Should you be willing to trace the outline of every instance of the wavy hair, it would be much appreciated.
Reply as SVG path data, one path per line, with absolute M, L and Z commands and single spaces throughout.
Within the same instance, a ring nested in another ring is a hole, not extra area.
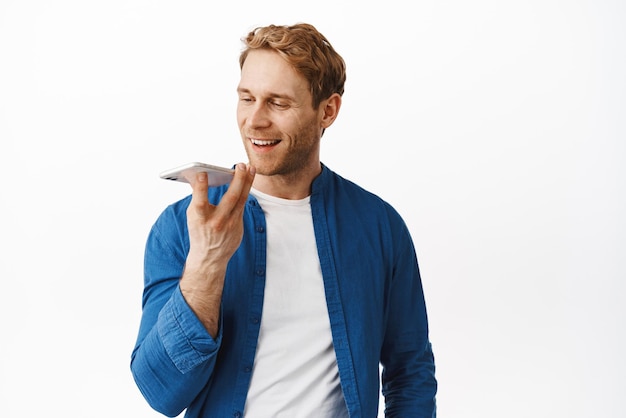
M 344 60 L 334 49 L 330 43 L 314 26 L 304 23 L 300 23 L 290 26 L 283 26 L 271 25 L 263 27 L 258 27 L 250 32 L 242 40 L 244 46 L 239 59 L 241 69 L 250 51 L 256 49 L 263 49 L 275 51 L 282 57 L 299 73 L 308 81 L 313 101 L 313 108 L 317 109 L 321 102 L 335 93 L 343 96 L 346 77 L 346 69 Z

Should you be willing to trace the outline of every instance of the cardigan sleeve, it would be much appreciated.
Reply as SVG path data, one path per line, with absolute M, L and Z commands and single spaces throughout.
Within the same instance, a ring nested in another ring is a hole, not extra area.
M 436 417 L 436 406 L 435 397 L 437 389 L 434 358 L 428 335 L 428 322 L 422 284 L 416 254 L 409 232 L 402 222 L 402 227 L 395 235 L 394 242 L 397 247 L 394 264 L 385 336 L 381 355 L 382 375 L 382 392 L 385 398 L 385 413 L 387 417 L 414 417 L 427 418 Z
M 136 383 L 142 394 L 153 409 L 167 416 L 177 416 L 187 407 L 206 385 L 210 379 L 222 338 L 221 329 L 214 340 L 185 301 L 178 284 L 183 271 L 188 245 L 186 241 L 186 224 L 174 214 L 174 210 L 170 206 L 159 218 L 151 230 L 146 244 L 144 260 L 144 290 L 141 322 L 137 341 L 131 357 L 131 370 Z

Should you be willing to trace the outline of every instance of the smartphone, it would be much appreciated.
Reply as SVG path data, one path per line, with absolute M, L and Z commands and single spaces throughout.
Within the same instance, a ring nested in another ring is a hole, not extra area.
M 189 183 L 188 178 L 193 178 L 199 172 L 207 172 L 208 181 L 209 187 L 219 186 L 230 183 L 234 175 L 234 170 L 228 168 L 216 166 L 198 162 L 193 162 L 164 171 L 159 174 L 162 179 Z

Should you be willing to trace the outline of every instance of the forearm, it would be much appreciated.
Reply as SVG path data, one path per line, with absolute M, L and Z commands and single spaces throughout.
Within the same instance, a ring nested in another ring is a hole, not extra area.
M 436 414 L 436 398 L 437 386 L 434 357 L 429 339 L 429 329 L 424 294 L 416 256 L 406 228 L 403 236 L 408 241 L 403 251 L 399 252 L 395 264 L 395 274 L 391 291 L 386 336 L 381 361 L 383 365 L 383 392 L 385 399 L 387 417 L 403 417 L 434 418 Z
M 131 369 L 135 380 L 140 390 L 150 405 L 156 410 L 168 416 L 175 416 L 188 407 L 200 391 L 204 388 L 212 373 L 221 339 L 220 333 L 215 340 L 207 333 L 203 325 L 185 303 L 178 289 L 158 314 L 158 319 L 134 350 L 131 362 Z
M 435 368 L 433 355 L 430 343 L 426 343 L 424 349 L 421 353 L 415 352 L 397 353 L 385 366 L 383 372 L 383 394 L 385 398 L 385 416 L 389 418 L 394 417 L 405 417 L 432 418 L 436 417 L 436 402 L 437 382 L 435 376 Z
M 188 305 L 204 326 L 208 333 L 214 338 L 218 335 L 219 323 L 220 309 L 224 283 L 224 278 L 226 269 L 225 266 L 216 266 L 212 264 L 204 262 L 198 263 L 189 261 L 189 258 L 180 282 L 180 288 L 183 296 Z

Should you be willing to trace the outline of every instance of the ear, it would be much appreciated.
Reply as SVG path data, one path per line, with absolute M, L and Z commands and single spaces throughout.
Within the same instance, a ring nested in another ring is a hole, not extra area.
M 339 112 L 341 106 L 342 100 L 341 96 L 337 93 L 335 93 L 320 104 L 320 111 L 322 112 L 321 125 L 322 128 L 325 129 L 332 125 L 336 118 Z

